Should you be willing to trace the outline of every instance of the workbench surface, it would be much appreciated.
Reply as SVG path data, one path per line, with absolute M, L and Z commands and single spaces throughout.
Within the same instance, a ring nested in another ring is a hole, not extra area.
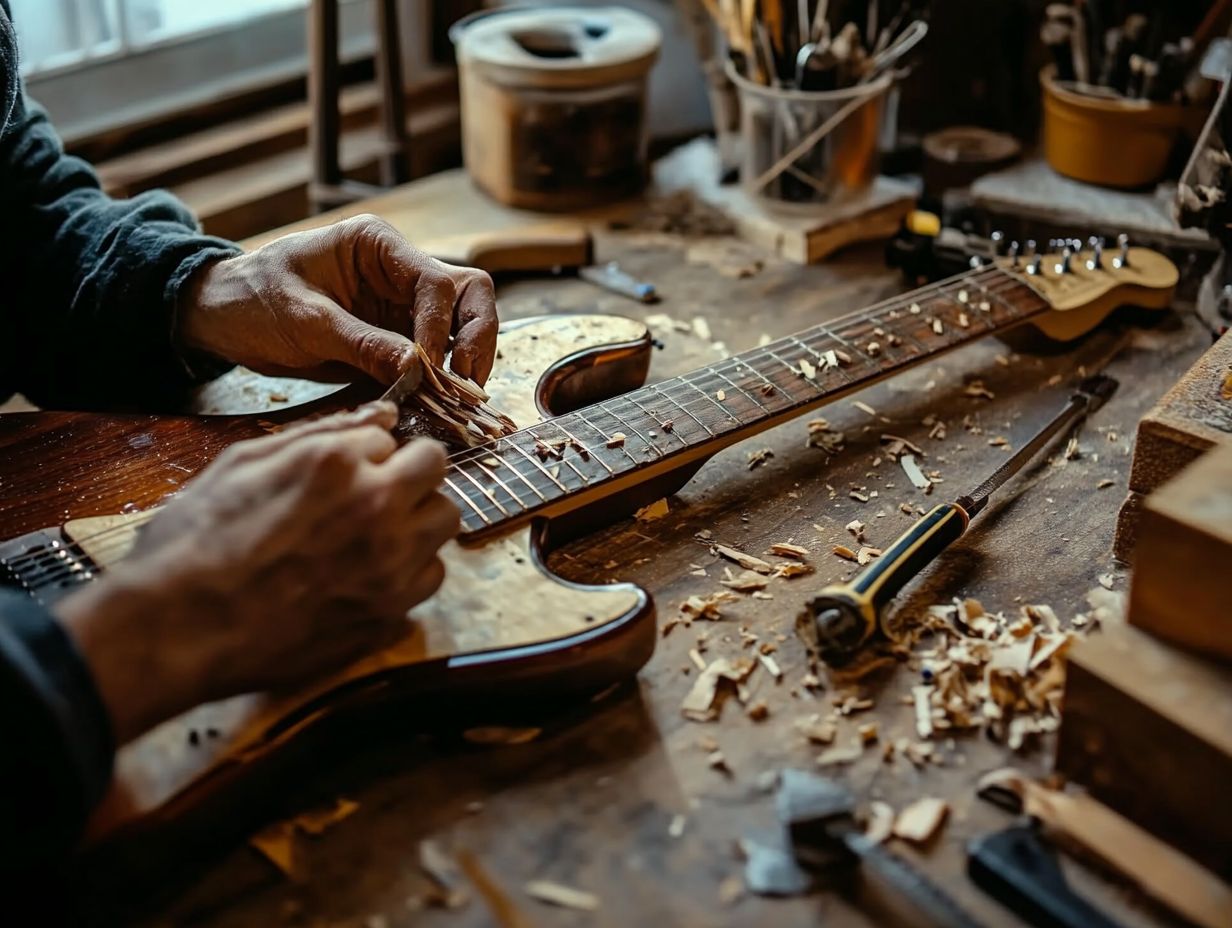
M 653 592 L 662 627 L 688 595 L 716 592 L 722 569 L 697 531 L 755 554 L 788 539 L 811 549 L 815 575 L 771 582 L 772 601 L 746 598 L 724 608 L 724 620 L 671 629 L 638 680 L 594 706 L 572 706 L 529 744 L 483 747 L 459 740 L 417 738 L 384 723 L 306 769 L 268 809 L 271 821 L 346 797 L 359 809 L 303 845 L 307 879 L 294 883 L 247 845 L 206 863 L 146 920 L 149 925 L 475 926 L 499 924 L 474 887 L 462 908 L 415 910 L 429 883 L 418 867 L 420 841 L 469 852 L 529 925 L 874 925 L 838 891 L 790 899 L 765 899 L 738 892 L 738 839 L 776 827 L 766 773 L 789 765 L 812 770 L 818 751 L 794 729 L 796 719 L 829 709 L 829 694 L 801 687 L 807 659 L 791 628 L 799 606 L 827 583 L 852 574 L 855 566 L 830 554 L 832 545 L 851 542 L 844 524 L 862 519 L 871 545 L 886 544 L 911 522 L 898 503 L 929 504 L 964 493 L 1007 456 L 989 437 L 1020 444 L 1063 403 L 1080 370 L 1095 371 L 1109 356 L 1121 390 L 1080 432 L 1081 458 L 1065 462 L 1059 452 L 1009 485 L 961 542 L 899 599 L 905 616 L 962 595 L 978 598 L 991 611 L 1016 611 L 1021 603 L 1049 603 L 1064 621 L 1088 608 L 1084 598 L 1108 572 L 1122 591 L 1128 578 L 1114 568 L 1110 552 L 1116 512 L 1124 497 L 1135 422 L 1211 342 L 1192 314 L 1165 315 L 1149 328 L 1122 312 L 1092 336 L 1067 348 L 985 341 L 860 394 L 876 418 L 844 399 L 822 412 L 848 441 L 834 458 L 807 446 L 801 419 L 719 454 L 674 498 L 664 519 L 611 525 L 553 554 L 550 566 L 566 577 L 583 581 L 633 580 Z M 801 267 L 772 260 L 750 277 L 733 281 L 707 263 L 688 264 L 684 245 L 657 233 L 601 233 L 598 254 L 657 284 L 665 301 L 642 307 L 575 279 L 522 279 L 499 287 L 504 319 L 571 310 L 704 320 L 732 353 L 843 314 L 905 289 L 874 247 L 845 251 L 821 266 Z M 914 734 L 913 709 L 902 701 L 917 677 L 903 664 L 863 681 L 875 708 L 843 721 L 844 732 L 875 718 L 882 739 L 851 766 L 826 768 L 866 800 L 879 798 L 898 809 L 922 795 L 944 797 L 952 810 L 939 840 L 922 853 L 893 842 L 992 926 L 1018 923 L 963 876 L 965 841 L 1010 823 L 1008 816 L 974 796 L 979 774 L 1011 762 L 1034 774 L 1047 770 L 1052 740 L 1030 742 L 1019 756 L 977 734 L 938 740 L 939 764 L 883 763 L 881 743 Z M 776 644 L 781 683 L 760 668 L 750 682 L 770 716 L 755 723 L 730 699 L 719 722 L 699 723 L 683 719 L 679 705 L 697 675 L 687 652 L 705 635 L 706 659 L 743 654 L 740 627 Z M 661 324 L 650 378 L 661 379 L 718 359 L 711 342 Z M 945 480 L 927 500 L 889 457 L 874 465 L 884 431 L 919 443 Z M 1080 871 L 1071 878 L 1128 925 L 1159 924 L 1124 892 Z M 553 907 L 526 896 L 523 886 L 539 878 L 596 893 L 601 907 L 590 913 Z M 268 385 L 234 376 L 210 396 L 242 406 L 267 399 Z M 702 736 L 718 741 L 730 772 L 710 768 Z M 949 423 L 945 441 L 930 439 L 922 420 L 931 414 Z M 973 398 L 962 389 L 972 379 L 981 379 L 995 398 Z M 767 446 L 775 455 L 750 471 L 747 454 Z M 866 504 L 848 496 L 852 486 L 880 491 Z

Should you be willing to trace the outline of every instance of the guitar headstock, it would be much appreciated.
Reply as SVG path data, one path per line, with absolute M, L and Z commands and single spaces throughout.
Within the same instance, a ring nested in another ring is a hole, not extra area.
M 1037 326 L 1051 337 L 1065 339 L 1075 337 L 1094 327 L 1115 308 L 1125 304 L 1161 310 L 1170 305 L 1179 274 L 1175 265 L 1165 256 L 1151 249 L 1131 246 L 1127 236 L 1121 235 L 1112 247 L 1106 247 L 1103 239 L 1093 237 L 1084 243 L 1078 239 L 1053 239 L 1047 252 L 1036 251 L 1033 241 L 1020 250 L 1018 243 L 1010 243 L 1007 255 L 995 258 L 996 265 L 1012 273 L 1042 296 L 1055 311 L 1041 318 Z

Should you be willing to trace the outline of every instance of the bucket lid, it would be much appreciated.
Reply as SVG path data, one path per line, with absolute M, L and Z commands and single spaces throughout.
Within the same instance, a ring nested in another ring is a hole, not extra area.
M 510 86 L 553 88 L 598 86 L 644 76 L 658 55 L 662 37 L 658 26 L 649 16 L 622 7 L 583 7 L 555 6 L 548 8 L 511 8 L 476 17 L 455 35 L 459 65 L 477 68 L 495 82 Z

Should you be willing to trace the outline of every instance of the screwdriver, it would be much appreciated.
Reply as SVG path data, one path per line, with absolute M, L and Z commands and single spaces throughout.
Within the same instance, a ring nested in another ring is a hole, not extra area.
M 879 632 L 887 638 L 892 637 L 882 622 L 885 607 L 904 586 L 965 533 L 971 520 L 985 508 L 991 495 L 1043 450 L 1055 437 L 1104 404 L 1119 386 L 1113 378 L 1100 374 L 1083 380 L 1071 398 L 1056 416 L 971 493 L 949 503 L 940 504 L 928 512 L 850 582 L 829 585 L 807 605 L 815 624 L 818 652 L 824 661 L 836 667 L 845 663 Z

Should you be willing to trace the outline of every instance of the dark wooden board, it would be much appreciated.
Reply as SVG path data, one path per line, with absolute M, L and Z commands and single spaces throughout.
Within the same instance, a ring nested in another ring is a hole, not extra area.
M 1112 566 L 1110 548 L 1117 507 L 1123 498 L 1134 424 L 1206 346 L 1194 320 L 1170 316 L 1135 337 L 1124 313 L 1094 336 L 1068 349 L 981 343 L 860 396 L 891 423 L 874 420 L 845 400 L 823 413 L 848 435 L 848 448 L 832 459 L 804 445 L 805 425 L 793 422 L 716 457 L 674 500 L 666 519 L 604 528 L 556 553 L 551 566 L 574 580 L 635 579 L 654 593 L 662 622 L 688 595 L 715 591 L 720 568 L 692 577 L 689 565 L 713 562 L 696 531 L 760 554 L 770 542 L 793 539 L 814 549 L 815 576 L 773 583 L 774 600 L 734 603 L 725 622 L 673 630 L 635 684 L 594 711 L 579 706 L 530 744 L 483 749 L 454 739 L 411 740 L 389 718 L 363 728 L 309 769 L 268 809 L 272 820 L 345 795 L 361 805 L 354 815 L 304 845 L 309 881 L 292 884 L 247 846 L 201 866 L 144 924 L 365 926 L 374 915 L 391 925 L 481 926 L 494 921 L 478 898 L 459 911 L 410 912 L 406 903 L 428 887 L 416 866 L 419 840 L 470 850 L 533 925 L 707 925 L 858 926 L 872 922 L 836 894 L 778 901 L 747 897 L 730 906 L 719 902 L 721 881 L 741 871 L 732 844 L 744 834 L 773 827 L 772 799 L 757 784 L 762 772 L 788 765 L 810 768 L 817 753 L 792 730 L 792 720 L 827 706 L 797 692 L 805 656 L 790 631 L 795 611 L 808 596 L 852 567 L 826 553 L 853 517 L 867 521 L 872 542 L 885 542 L 909 521 L 896 511 L 899 499 L 930 504 L 891 463 L 871 467 L 882 431 L 891 431 L 921 443 L 946 480 L 937 493 L 961 493 L 1004 459 L 1005 450 L 986 444 L 991 434 L 1021 441 L 1062 402 L 1081 365 L 1093 368 L 1129 340 L 1113 368 L 1123 387 L 1082 433 L 1083 458 L 1061 466 L 1041 465 L 1009 488 L 949 556 L 904 595 L 906 612 L 959 595 L 977 596 L 991 609 L 1014 609 L 1017 601 L 1050 603 L 1064 619 L 1085 608 L 1084 596 Z M 666 301 L 644 308 L 575 280 L 524 279 L 501 287 L 505 318 L 562 310 L 595 310 L 644 316 L 662 311 L 687 322 L 700 314 L 732 351 L 832 318 L 903 289 L 873 247 L 841 254 L 823 266 L 799 267 L 771 260 L 759 274 L 737 282 L 684 260 L 684 250 L 664 237 L 601 235 L 597 253 L 656 283 Z M 883 798 L 897 808 L 925 793 L 949 799 L 954 811 L 939 843 L 916 860 L 991 924 L 1009 925 L 1013 919 L 965 881 L 962 854 L 965 839 L 1007 823 L 1006 816 L 974 798 L 973 785 L 982 771 L 1015 761 L 1031 772 L 1043 771 L 1052 746 L 1035 746 L 1022 758 L 976 736 L 942 745 L 945 766 L 883 765 L 876 750 L 842 775 L 862 799 Z M 754 724 L 729 705 L 720 723 L 701 725 L 683 720 L 679 706 L 694 677 L 682 672 L 699 631 L 709 631 L 708 657 L 738 653 L 741 624 L 765 638 L 785 634 L 775 655 L 786 677 L 777 687 L 760 669 L 754 683 L 772 710 L 768 720 Z M 668 328 L 652 365 L 651 379 L 682 373 L 719 357 L 705 341 Z M 899 700 L 916 680 L 903 668 L 876 682 L 876 717 L 886 738 L 911 733 L 912 714 Z M 598 894 L 603 908 L 590 915 L 544 906 L 523 894 L 525 880 L 553 879 Z M 1072 878 L 1129 925 L 1157 924 L 1119 891 L 1079 871 Z M 705 733 L 720 741 L 732 775 L 712 771 L 696 741 Z M 887 516 L 846 496 L 851 483 L 880 489 Z M 947 420 L 950 438 L 931 442 L 920 420 L 931 414 Z M 769 464 L 749 472 L 745 454 L 763 446 L 776 451 Z M 969 398 L 962 387 L 971 378 L 983 379 L 996 399 Z M 961 428 L 967 414 L 988 431 L 975 437 Z M 675 815 L 686 817 L 680 838 L 667 832 Z

